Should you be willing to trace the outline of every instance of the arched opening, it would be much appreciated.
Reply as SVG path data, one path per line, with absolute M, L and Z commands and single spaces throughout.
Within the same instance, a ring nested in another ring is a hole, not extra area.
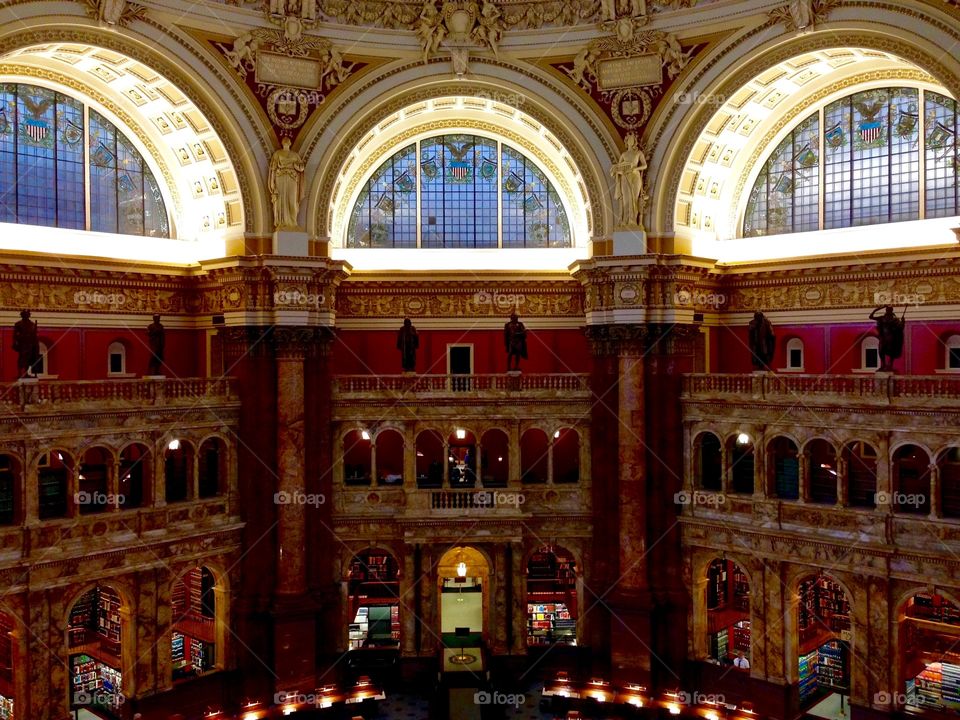
M 836 504 L 838 499 L 838 478 L 836 449 L 831 443 L 824 439 L 819 438 L 810 442 L 806 447 L 807 469 L 809 480 L 809 500 L 814 503 L 831 504 Z
M 142 444 L 134 443 L 124 448 L 120 453 L 119 466 L 118 501 L 121 509 L 131 509 L 141 507 L 148 498 L 150 473 L 148 462 L 150 452 L 148 447 Z
M 198 566 L 191 569 L 174 582 L 171 595 L 172 615 L 171 648 L 172 680 L 181 680 L 198 676 L 215 669 L 217 665 L 218 612 L 217 582 L 214 574 L 208 567 Z
M 555 432 L 552 446 L 553 460 L 553 483 L 578 483 L 580 476 L 580 435 L 574 428 L 561 428 Z
M 121 376 L 127 374 L 126 353 L 126 347 L 123 342 L 115 341 L 108 346 L 107 361 L 107 376 Z
M 549 449 L 547 433 L 538 428 L 530 428 L 521 436 L 520 443 L 521 475 L 521 481 L 526 484 L 535 484 L 546 483 L 548 475 L 548 457 Z
M 734 561 L 723 559 L 714 559 L 708 567 L 706 593 L 707 625 L 709 656 L 714 662 L 748 671 L 751 662 L 750 585 L 748 577 Z
M 448 473 L 450 488 L 467 488 L 474 487 L 476 483 L 476 439 L 474 433 L 458 427 L 448 438 Z
M 785 437 L 776 437 L 768 445 L 768 485 L 775 497 L 786 500 L 799 500 L 799 481 L 800 477 L 799 462 L 799 453 L 796 443 Z
M 181 502 L 189 499 L 192 493 L 194 456 L 192 444 L 179 439 L 171 439 L 167 445 L 164 455 L 165 497 L 167 503 Z
M 123 618 L 121 597 L 118 592 L 106 585 L 97 585 L 86 592 L 75 602 L 69 613 L 68 630 L 68 648 L 70 656 L 71 694 L 71 707 L 99 706 L 110 712 L 117 712 L 124 699 L 122 692 L 123 684 L 123 670 L 128 664 L 124 662 L 122 647 L 122 634 L 128 630 Z
M 0 458 L 0 525 L 14 525 L 19 523 L 22 517 L 21 496 L 22 479 L 21 466 L 17 459 L 13 455 L 2 454 Z
M 875 507 L 876 501 L 877 479 L 877 452 L 868 442 L 856 441 L 847 444 L 842 452 L 846 471 L 847 494 L 848 504 L 852 507 L 871 508 Z
M 482 483 L 484 487 L 506 487 L 509 479 L 509 438 L 504 431 L 497 429 L 486 430 L 481 439 L 481 465 Z
M 15 631 L 15 622 L 13 616 L 5 612 L 0 612 L 0 720 L 13 720 L 21 716 L 15 713 L 19 707 L 16 696 L 16 687 L 15 674 L 18 670 L 18 649 Z
M 728 441 L 728 455 L 730 459 L 729 471 L 732 491 L 738 494 L 750 494 L 754 493 L 755 463 L 754 448 L 753 441 L 747 433 L 741 432 Z
M 87 450 L 84 454 L 80 465 L 78 477 L 78 489 L 75 495 L 75 500 L 80 514 L 92 514 L 102 512 L 117 506 L 117 498 L 111 495 L 109 491 L 109 478 L 113 457 L 108 449 L 100 447 L 94 447 Z
M 930 459 L 926 451 L 915 445 L 905 445 L 897 449 L 893 456 L 892 468 L 894 495 L 892 502 L 895 512 L 914 514 L 930 514 Z
M 425 430 L 418 434 L 416 441 L 416 462 L 417 484 L 418 488 L 440 488 L 443 484 L 444 443 L 441 435 L 433 430 Z
M 876 370 L 880 369 L 879 340 L 877 337 L 871 336 L 863 339 L 860 346 L 861 354 L 860 358 L 861 362 L 860 369 L 865 371 Z
M 375 651 L 387 649 L 398 650 L 401 637 L 399 589 L 399 566 L 394 557 L 384 550 L 371 548 L 356 554 L 351 561 L 347 582 L 348 596 L 348 650 L 353 651 Z M 363 660 L 355 660 L 352 664 L 363 665 Z
M 792 338 L 787 341 L 786 348 L 786 369 L 798 372 L 804 371 L 804 342 L 799 338 Z
M 437 566 L 439 591 L 440 625 L 441 638 L 445 648 L 479 648 L 488 628 L 485 621 L 489 612 L 490 588 L 490 568 L 485 556 L 475 548 L 456 545 L 443 554 Z
M 68 453 L 58 450 L 51 450 L 40 457 L 37 476 L 38 488 L 38 516 L 40 520 L 66 517 L 68 513 L 68 496 L 73 468 L 73 459 Z
M 227 466 L 227 450 L 224 442 L 220 438 L 212 437 L 205 440 L 200 447 L 198 461 L 198 497 L 203 498 L 214 497 L 223 493 Z
M 369 485 L 371 481 L 372 459 L 372 449 L 370 433 L 366 430 L 355 430 L 348 431 L 343 440 L 343 462 L 344 484 L 358 486 Z
M 720 439 L 714 434 L 710 432 L 704 432 L 697 436 L 694 443 L 694 471 L 697 485 L 700 489 L 719 492 L 723 490 L 722 451 L 722 445 Z
M 948 371 L 960 372 L 960 335 L 955 334 L 950 336 L 943 341 L 944 349 L 944 361 L 943 368 Z
M 940 503 L 940 509 L 943 516 L 949 518 L 960 518 L 960 447 L 949 447 L 940 453 L 937 464 L 938 468 Z
M 959 703 L 957 689 L 960 684 L 960 608 L 949 599 L 933 592 L 920 592 L 908 598 L 901 608 L 898 619 L 900 657 L 906 702 L 900 704 L 912 708 L 925 708 L 937 710 L 956 710 Z
M 808 708 L 828 695 L 835 693 L 846 695 L 850 692 L 850 644 L 851 640 L 850 601 L 844 589 L 827 575 L 822 574 L 799 582 L 798 613 L 799 686 L 801 708 Z
M 527 565 L 527 646 L 537 646 L 557 644 L 577 645 L 578 596 L 577 591 L 577 566 L 571 553 L 562 547 L 544 544 L 531 555 Z
M 377 434 L 375 447 L 376 457 L 377 481 L 379 485 L 402 485 L 404 472 L 404 456 L 405 444 L 403 435 L 398 430 L 386 429 Z

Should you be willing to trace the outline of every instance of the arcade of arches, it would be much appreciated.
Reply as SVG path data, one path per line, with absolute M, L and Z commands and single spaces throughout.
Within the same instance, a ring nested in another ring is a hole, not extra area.
M 672 716 L 725 720 L 957 715 L 960 707 L 960 57 L 960 4 L 955 0 L 358 0 L 20 0 L 0 4 L 0 720 L 264 720 L 285 717 L 439 718 Z M 502 697 L 524 698 L 522 709 L 497 706 Z

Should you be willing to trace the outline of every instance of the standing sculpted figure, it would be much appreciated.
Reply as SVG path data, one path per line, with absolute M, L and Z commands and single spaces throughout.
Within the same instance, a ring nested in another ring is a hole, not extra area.
M 618 202 L 617 224 L 621 227 L 640 227 L 641 197 L 643 190 L 644 174 L 647 168 L 647 162 L 644 154 L 638 146 L 637 139 L 635 133 L 629 133 L 625 140 L 626 147 L 620 156 L 619 161 L 612 166 L 611 172 L 615 185 L 614 197 Z
M 289 137 L 283 137 L 282 148 L 274 153 L 270 162 L 268 180 L 268 186 L 273 204 L 275 230 L 299 230 L 297 221 L 299 207 L 304 191 L 303 174 L 305 166 L 299 154 L 291 149 L 291 141 Z
M 446 32 L 445 26 L 443 25 L 441 15 L 436 6 L 434 0 L 425 0 L 424 4 L 419 17 L 419 24 L 416 31 L 423 50 L 422 62 L 427 63 L 430 56 L 438 50 Z

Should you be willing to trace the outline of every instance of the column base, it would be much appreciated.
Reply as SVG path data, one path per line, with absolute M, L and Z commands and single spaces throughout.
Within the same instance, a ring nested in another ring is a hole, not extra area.
M 648 590 L 617 590 L 612 594 L 608 603 L 611 615 L 610 625 L 611 678 L 614 682 L 637 683 L 649 685 L 652 679 L 652 669 L 651 654 L 653 650 L 653 640 L 651 616 L 652 599 Z
M 272 611 L 274 627 L 274 652 L 275 692 L 295 690 L 305 692 L 313 689 L 316 684 L 316 644 L 317 608 L 315 602 L 307 595 L 286 597 L 282 596 L 275 599 Z

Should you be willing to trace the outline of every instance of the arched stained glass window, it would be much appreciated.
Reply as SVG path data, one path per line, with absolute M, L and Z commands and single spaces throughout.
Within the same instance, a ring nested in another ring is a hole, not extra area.
M 362 189 L 352 212 L 345 247 L 424 248 L 571 247 L 572 241 L 567 215 L 559 196 L 541 169 L 518 151 L 493 139 L 467 134 L 452 134 L 425 139 L 397 151 L 377 169 Z
M 744 237 L 860 226 L 957 215 L 960 211 L 957 176 L 960 172 L 960 159 L 955 138 L 959 130 L 957 102 L 940 94 L 914 88 L 888 88 L 862 91 L 831 103 L 798 124 L 768 158 L 761 169 L 748 200 L 743 227 Z
M 49 89 L 21 84 L 0 84 L 0 222 L 16 223 L 160 237 L 170 237 L 169 221 L 158 183 L 136 148 L 115 126 L 95 111 L 76 100 Z M 89 215 L 86 209 L 89 192 Z

